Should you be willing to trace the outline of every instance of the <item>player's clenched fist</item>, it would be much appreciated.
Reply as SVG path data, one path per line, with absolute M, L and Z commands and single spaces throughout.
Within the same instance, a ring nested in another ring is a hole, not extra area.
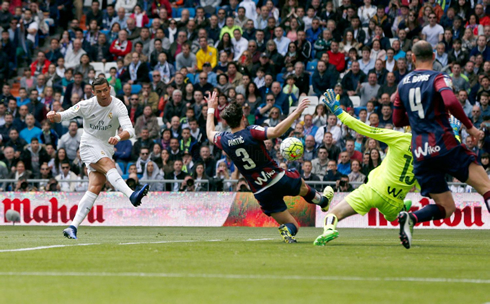
M 296 109 L 299 113 L 302 113 L 307 107 L 308 109 L 309 103 L 310 105 L 310 100 L 308 98 L 304 98 L 300 103 Z
M 119 141 L 119 138 L 115 137 L 110 137 L 108 141 L 108 143 L 112 145 L 116 145 Z
M 51 111 L 47 113 L 47 118 L 50 122 L 54 123 L 52 122 L 59 122 L 61 118 L 59 114 L 58 115 L 55 111 Z

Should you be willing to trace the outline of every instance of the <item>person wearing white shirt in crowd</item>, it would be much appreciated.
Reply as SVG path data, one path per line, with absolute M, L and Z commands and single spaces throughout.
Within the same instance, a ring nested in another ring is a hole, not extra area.
M 80 64 L 80 59 L 82 55 L 86 54 L 86 53 L 82 48 L 82 43 L 79 39 L 75 39 L 73 42 L 73 48 L 68 50 L 65 56 L 65 68 L 73 68 L 78 65 Z
M 77 238 L 78 225 L 85 219 L 107 180 L 116 189 L 129 198 L 133 206 L 139 206 L 143 197 L 147 194 L 149 186 L 145 185 L 140 189 L 136 191 L 131 190 L 118 172 L 112 159 L 114 152 L 114 147 L 120 140 L 127 140 L 134 137 L 135 133 L 125 105 L 122 101 L 110 95 L 110 86 L 106 78 L 97 78 L 92 85 L 95 97 L 82 101 L 62 112 L 50 111 L 47 115 L 48 120 L 58 123 L 78 117 L 82 117 L 84 129 L 80 144 L 80 156 L 90 172 L 89 177 L 89 189 L 81 199 L 75 216 L 70 226 L 63 231 L 65 237 L 73 239 Z M 124 131 L 116 135 L 120 125 Z
M 435 13 L 430 13 L 429 16 L 429 24 L 425 26 L 422 30 L 422 38 L 431 44 L 433 48 L 435 48 L 438 42 L 442 41 L 444 32 L 444 28 L 441 25 L 437 24 L 437 18 Z
M 125 13 L 130 13 L 136 5 L 138 1 L 136 0 L 117 0 L 115 7 L 115 8 L 118 12 L 120 8 L 123 8 L 125 11 Z
M 248 19 L 252 20 L 256 20 L 257 18 L 256 5 L 254 1 L 252 0 L 242 0 L 239 5 L 239 7 L 241 7 L 245 8 L 245 15 Z
M 274 34 L 276 38 L 273 40 L 276 44 L 278 52 L 283 56 L 285 56 L 288 50 L 289 44 L 292 41 L 288 38 L 283 36 L 284 33 L 282 28 L 280 27 L 276 27 L 274 31 Z
M 326 126 L 319 128 L 315 135 L 315 142 L 319 145 L 321 145 L 324 139 L 324 134 L 328 132 L 332 134 L 334 144 L 338 143 L 342 136 L 342 132 L 341 128 L 337 125 L 337 118 L 334 114 L 330 114 L 328 117 Z
M 70 165 L 69 161 L 65 159 L 66 160 L 62 161 L 61 168 L 61 172 L 56 178 L 60 185 L 60 190 L 66 192 L 71 192 L 75 191 L 76 183 L 74 182 L 63 182 L 63 180 L 76 180 L 79 178 L 78 177 L 74 172 L 70 171 Z
M 358 60 L 360 67 L 360 68 L 367 76 L 371 69 L 374 69 L 375 65 L 375 59 L 372 59 L 370 55 L 371 55 L 369 47 L 363 47 L 362 52 L 362 58 Z
M 364 5 L 359 7 L 358 10 L 358 15 L 360 20 L 362 24 L 362 26 L 367 27 L 372 17 L 376 14 L 377 10 L 376 6 L 371 5 L 372 0 L 364 0 Z
M 27 34 L 26 39 L 30 40 L 34 45 L 35 41 L 38 30 L 39 25 L 38 24 L 32 16 L 32 13 L 30 9 L 28 9 L 24 11 L 24 18 L 23 16 L 24 27 Z
M 265 29 L 267 26 L 269 15 L 269 11 L 267 7 L 268 6 L 262 6 L 260 10 L 260 15 L 256 16 L 258 17 L 252 20 L 254 20 L 254 26 L 258 31 L 259 29 L 261 30 Z
M 248 49 L 248 40 L 242 37 L 242 32 L 238 29 L 233 30 L 234 38 L 232 38 L 233 51 L 234 55 L 234 61 L 238 61 L 238 60 L 244 51 Z

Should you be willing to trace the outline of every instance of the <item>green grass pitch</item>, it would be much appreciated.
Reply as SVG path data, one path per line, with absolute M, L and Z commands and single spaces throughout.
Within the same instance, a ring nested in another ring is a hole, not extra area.
M 283 244 L 276 228 L 235 228 L 97 227 L 80 227 L 78 241 L 62 238 L 62 227 L 2 226 L 0 230 L 0 303 L 221 303 L 485 303 L 490 302 L 490 231 L 450 230 L 415 230 L 413 248 L 407 251 L 399 243 L 397 230 L 365 229 L 340 229 L 340 237 L 324 247 L 316 247 L 311 244 L 322 229 L 301 228 L 297 244 Z M 35 250 L 14 251 L 21 248 L 35 248 Z

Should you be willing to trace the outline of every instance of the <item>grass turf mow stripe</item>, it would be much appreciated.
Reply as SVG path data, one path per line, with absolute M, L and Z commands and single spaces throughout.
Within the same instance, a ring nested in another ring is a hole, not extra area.
M 230 274 L 203 274 L 181 273 L 150 273 L 128 272 L 117 273 L 105 272 L 0 272 L 0 276 L 53 276 L 58 277 L 62 276 L 75 277 L 130 277 L 171 278 L 195 278 L 245 280 L 249 279 L 258 280 L 294 280 L 349 281 L 369 281 L 420 282 L 443 283 L 455 283 L 478 284 L 490 284 L 490 280 L 474 279 L 439 278 L 405 277 L 366 277 L 344 276 L 303 276 L 295 275 L 289 276 L 267 275 L 252 275 Z

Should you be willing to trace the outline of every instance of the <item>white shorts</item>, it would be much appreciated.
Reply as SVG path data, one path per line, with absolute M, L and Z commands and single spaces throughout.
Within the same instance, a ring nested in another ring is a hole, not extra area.
M 108 145 L 103 145 L 96 143 L 92 143 L 90 144 L 84 144 L 80 146 L 80 156 L 82 160 L 86 166 L 88 171 L 96 172 L 96 170 L 91 167 L 90 164 L 94 164 L 98 162 L 102 158 L 107 157 L 111 159 L 113 158 L 114 150 L 114 146 L 107 144 Z

